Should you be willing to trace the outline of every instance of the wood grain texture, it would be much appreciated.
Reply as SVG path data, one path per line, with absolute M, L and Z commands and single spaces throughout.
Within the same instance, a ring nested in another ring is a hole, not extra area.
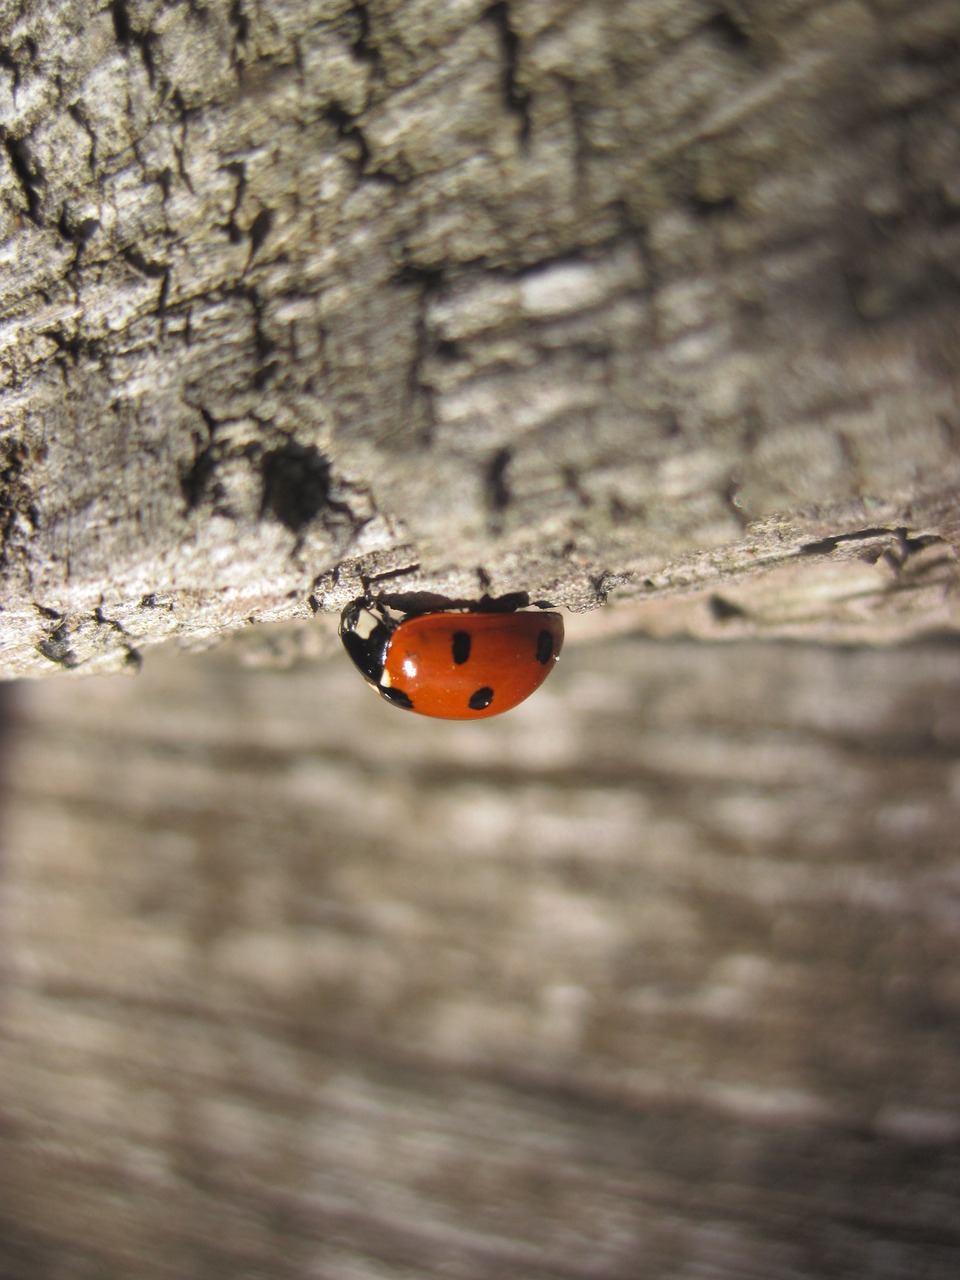
M 736 1278 L 952 1278 L 960 1265 L 960 992 L 956 972 L 960 806 L 960 653 L 953 642 L 877 650 L 778 644 L 655 643 L 635 636 L 579 644 L 574 624 L 561 664 L 535 698 L 503 719 L 468 725 L 433 723 L 385 707 L 341 658 L 279 671 L 240 668 L 225 657 L 158 658 L 139 679 L 21 685 L 9 703 L 0 916 L 0 1272 L 6 1280 L 251 1277 L 297 1280 Z
M 291 620 L 341 608 L 366 579 L 455 599 L 517 591 L 583 611 L 609 599 L 652 600 L 683 628 L 686 589 L 722 590 L 796 560 L 789 586 L 761 586 L 743 615 L 753 634 L 780 634 L 799 591 L 824 638 L 848 633 L 846 620 L 819 608 L 836 567 L 803 548 L 844 545 L 939 548 L 943 591 L 909 596 L 910 630 L 955 625 L 960 239 L 960 16 L 953 0 L 787 0 L 774 4 L 685 0 L 469 0 L 450 6 L 415 0 L 290 0 L 257 6 L 238 0 L 160 7 L 124 0 L 93 11 L 84 0 L 39 0 L 0 14 L 0 669 L 8 675 L 123 669 L 165 637 L 203 645 L 250 621 Z M 861 606 L 868 637 L 873 597 Z

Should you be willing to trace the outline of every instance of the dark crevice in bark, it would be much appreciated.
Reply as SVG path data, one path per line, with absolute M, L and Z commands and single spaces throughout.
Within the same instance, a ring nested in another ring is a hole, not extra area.
M 331 470 L 329 461 L 317 448 L 292 441 L 264 454 L 259 463 L 262 486 L 261 514 L 271 515 L 293 533 L 299 533 L 331 505 Z
M 718 42 L 733 53 L 743 53 L 753 47 L 753 41 L 746 16 L 736 13 L 733 6 L 723 6 L 719 7 L 707 22 L 705 30 L 714 36 Z
M 141 59 L 150 84 L 154 86 L 155 74 L 154 48 L 157 36 L 149 30 L 143 31 L 133 27 L 127 0 L 112 0 L 110 10 L 117 42 L 122 46 L 136 49 Z
M 90 150 L 88 162 L 88 166 L 91 174 L 95 174 L 97 165 L 97 138 L 84 109 L 79 102 L 74 102 L 67 109 L 68 114 L 85 133 L 90 143 Z
M 143 660 L 140 653 L 132 643 L 128 633 L 119 621 L 106 616 L 101 605 L 94 612 L 94 618 L 98 625 L 108 628 L 121 637 L 121 644 L 126 653 L 125 664 L 135 670 L 140 670 L 143 664 Z
M 206 439 L 197 432 L 193 432 L 194 456 L 190 462 L 181 466 L 179 473 L 179 481 L 187 512 L 196 511 L 208 494 L 216 467 L 217 455 L 215 443 L 217 424 L 212 415 L 201 406 L 198 410 L 203 421 L 206 433 Z
M 234 40 L 235 46 L 245 44 L 249 34 L 249 20 L 246 14 L 241 0 L 232 0 L 229 10 L 229 17 L 234 33 Z
M 72 365 L 77 365 L 82 358 L 97 360 L 104 348 L 100 340 L 82 335 L 77 327 L 68 333 L 61 326 L 41 331 L 43 335 L 55 343 L 58 349 L 58 356 L 66 357 Z
M 531 128 L 530 93 L 521 86 L 520 73 L 521 41 L 511 21 L 510 3 L 506 0 L 499 0 L 487 9 L 487 17 L 493 24 L 498 34 L 503 62 L 502 85 L 504 100 L 509 111 L 516 117 L 519 127 L 519 138 L 522 146 L 528 141 Z
M 357 59 L 366 63 L 375 69 L 379 68 L 382 60 L 380 51 L 372 35 L 372 26 L 368 4 L 355 0 L 350 9 L 357 22 L 357 33 L 351 44 L 352 52 Z
M 136 249 L 130 247 L 123 251 L 123 258 L 139 273 L 149 278 L 162 278 L 169 272 L 168 264 L 151 261 Z
M 37 646 L 37 651 L 51 662 L 66 668 L 72 668 L 78 665 L 79 660 L 70 643 L 71 635 L 66 620 L 59 625 L 42 641 Z
M 26 199 L 28 216 L 37 225 L 42 224 L 41 207 L 42 200 L 41 191 L 44 181 L 44 177 L 41 165 L 31 153 L 25 139 L 13 137 L 3 129 L 2 138 L 13 172 L 17 179 Z
M 76 271 L 79 267 L 85 246 L 100 228 L 101 224 L 99 219 L 91 216 L 75 222 L 65 206 L 57 223 L 57 229 L 61 236 L 75 246 L 74 260 L 70 267 L 70 271 Z
M 252 260 L 264 243 L 269 235 L 273 225 L 274 215 L 272 209 L 264 207 L 255 216 L 249 228 L 248 233 L 251 247 L 247 265 L 249 266 Z
M 243 238 L 243 233 L 237 223 L 236 218 L 242 205 L 247 183 L 245 166 L 242 161 L 228 163 L 222 167 L 235 179 L 235 187 L 233 203 L 223 228 L 226 232 L 232 244 L 238 244 Z
M 358 177 L 363 178 L 369 173 L 370 151 L 365 137 L 355 118 L 338 102 L 331 102 L 325 109 L 325 115 L 332 125 L 338 138 L 343 142 L 349 144 L 352 153 L 351 159 Z
M 510 504 L 510 490 L 507 481 L 507 471 L 512 458 L 512 450 L 508 447 L 504 446 L 495 453 L 488 465 L 486 475 L 486 484 L 487 504 L 490 511 L 496 515 L 502 513 Z
M 905 560 L 911 554 L 943 540 L 933 535 L 921 535 L 917 537 L 909 537 L 907 529 L 875 527 L 829 537 L 803 545 L 799 549 L 800 555 L 828 555 L 844 544 L 877 539 L 888 539 L 895 538 L 899 544 Z M 877 551 L 878 556 L 883 553 Z

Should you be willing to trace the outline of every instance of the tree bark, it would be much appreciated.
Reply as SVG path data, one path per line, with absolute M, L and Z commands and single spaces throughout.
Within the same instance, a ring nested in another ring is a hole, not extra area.
M 743 3 L 346 3 L 151 5 L 121 0 L 94 12 L 80 0 L 47 0 L 0 24 L 0 394 L 3 522 L 0 633 L 7 675 L 124 668 L 164 637 L 202 645 L 249 621 L 292 620 L 339 608 L 366 583 L 453 600 L 516 592 L 586 611 L 607 600 L 652 601 L 671 630 L 734 623 L 752 633 L 881 636 L 956 625 L 960 184 L 960 15 L 951 1 Z

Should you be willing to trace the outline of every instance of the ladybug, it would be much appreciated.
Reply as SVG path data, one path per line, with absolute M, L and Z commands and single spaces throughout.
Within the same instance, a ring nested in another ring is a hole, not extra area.
M 489 717 L 511 709 L 537 690 L 555 665 L 563 643 L 564 627 L 560 614 L 535 612 L 445 611 L 408 614 L 396 620 L 383 608 L 364 597 L 349 604 L 341 614 L 340 635 L 345 649 L 366 680 L 395 706 L 441 719 L 470 720 Z

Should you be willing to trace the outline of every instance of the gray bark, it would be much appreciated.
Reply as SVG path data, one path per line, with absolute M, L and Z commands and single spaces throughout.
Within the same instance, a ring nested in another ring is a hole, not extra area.
M 954 3 L 705 3 L 386 3 L 110 5 L 48 0 L 0 23 L 0 404 L 4 518 L 0 629 L 6 674 L 122 668 L 160 638 L 204 644 L 249 621 L 292 620 L 339 608 L 367 581 L 455 600 L 514 591 L 584 611 L 606 600 L 652 601 L 673 630 L 734 620 L 751 632 L 881 636 L 956 624 L 960 184 L 957 8 Z

